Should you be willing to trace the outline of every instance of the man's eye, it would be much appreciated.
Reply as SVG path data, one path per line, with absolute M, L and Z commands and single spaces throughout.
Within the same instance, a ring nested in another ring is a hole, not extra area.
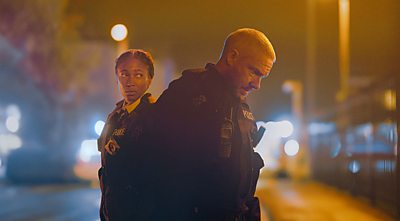
M 139 73 L 138 73 L 134 76 L 138 78 L 144 77 L 143 76 L 143 74 Z
M 123 77 L 127 77 L 130 76 L 126 73 L 120 73 L 120 76 Z

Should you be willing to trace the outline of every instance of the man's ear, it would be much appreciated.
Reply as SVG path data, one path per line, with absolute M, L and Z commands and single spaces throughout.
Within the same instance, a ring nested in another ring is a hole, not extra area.
M 116 79 L 117 89 L 120 93 L 121 91 L 120 86 L 120 82 L 118 76 L 116 76 Z
M 237 49 L 233 49 L 228 53 L 227 58 L 227 63 L 229 66 L 233 65 L 239 56 L 239 53 Z

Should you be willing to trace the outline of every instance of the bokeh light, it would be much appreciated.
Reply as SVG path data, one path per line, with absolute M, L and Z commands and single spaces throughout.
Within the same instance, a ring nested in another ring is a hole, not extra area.
M 264 126 L 266 129 L 266 134 L 268 134 L 270 136 L 282 138 L 285 138 L 291 136 L 293 133 L 294 128 L 293 124 L 289 121 L 285 120 L 281 121 L 277 121 L 279 122 L 271 121 L 270 121 L 266 123 L 263 125 L 260 123 L 259 122 L 258 126 Z
M 360 171 L 361 167 L 360 163 L 358 161 L 354 160 L 352 161 L 348 164 L 348 168 L 350 172 L 354 173 L 358 173 Z
M 120 41 L 124 40 L 127 36 L 128 35 L 128 31 L 125 25 L 121 24 L 116 24 L 118 25 L 114 25 L 111 30 L 111 34 L 112 38 L 116 41 Z
M 284 150 L 287 155 L 290 156 L 294 156 L 298 153 L 299 149 L 299 144 L 296 140 L 290 139 L 292 140 L 287 141 L 284 146 Z
M 4 153 L 8 153 L 11 150 L 19 148 L 22 146 L 22 141 L 20 137 L 14 134 L 0 134 L 0 152 Z
M 293 130 L 293 124 L 290 122 L 286 120 L 278 122 L 278 129 L 281 135 L 281 137 L 285 138 L 290 136 L 291 134 L 292 136 Z
M 85 140 L 81 143 L 81 147 L 79 153 L 79 159 L 85 162 L 90 162 L 92 158 L 93 157 L 100 154 L 97 149 L 97 140 L 93 139 L 89 140 Z
M 17 132 L 19 128 L 19 120 L 18 118 L 14 116 L 9 116 L 11 117 L 7 117 L 5 125 L 6 125 L 7 130 L 8 130 L 13 133 Z
M 95 124 L 94 129 L 96 133 L 96 134 L 100 136 L 101 133 L 104 127 L 105 123 L 106 122 L 99 120 L 101 121 L 97 121 Z

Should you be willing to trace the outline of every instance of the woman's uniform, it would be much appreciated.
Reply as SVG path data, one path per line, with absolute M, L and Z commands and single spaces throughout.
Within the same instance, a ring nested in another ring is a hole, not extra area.
M 99 177 L 102 194 L 100 209 L 100 214 L 101 220 L 148 220 L 152 209 L 151 190 L 148 184 L 149 180 L 148 163 L 145 156 L 146 146 L 143 145 L 143 131 L 145 118 L 154 100 L 150 94 L 144 94 L 133 111 L 126 108 L 123 101 L 118 102 L 115 109 L 109 114 L 104 128 L 98 142 L 98 147 L 101 154 L 101 162 L 102 166 L 99 170 Z M 112 138 L 120 147 L 116 152 L 111 155 L 106 151 L 105 147 Z

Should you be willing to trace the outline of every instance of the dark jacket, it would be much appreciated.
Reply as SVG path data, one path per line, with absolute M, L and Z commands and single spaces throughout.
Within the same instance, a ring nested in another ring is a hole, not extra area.
M 99 177 L 101 185 L 102 195 L 100 214 L 102 220 L 148 220 L 152 212 L 151 191 L 147 185 L 150 175 L 148 169 L 149 158 L 142 137 L 143 136 L 144 122 L 153 102 L 150 94 L 146 94 L 142 97 L 138 106 L 130 114 L 123 107 L 123 101 L 118 102 L 114 111 L 109 114 L 104 128 L 98 142 L 98 146 L 101 153 L 102 168 L 99 171 Z M 105 145 L 112 138 L 119 144 L 120 148 L 114 155 L 110 155 L 105 149 Z
M 253 198 L 255 186 L 251 171 L 258 170 L 263 166 L 261 157 L 253 151 L 253 139 L 257 130 L 251 113 L 247 104 L 232 95 L 233 90 L 225 80 L 210 63 L 205 69 L 189 70 L 183 72 L 182 77 L 172 82 L 160 97 L 155 105 L 154 119 L 158 123 L 153 132 L 157 137 L 160 155 L 159 162 L 161 187 L 160 200 L 160 218 L 164 220 L 225 220 L 225 217 L 232 217 L 245 212 L 246 202 Z M 259 165 L 255 165 L 253 158 L 259 159 Z

